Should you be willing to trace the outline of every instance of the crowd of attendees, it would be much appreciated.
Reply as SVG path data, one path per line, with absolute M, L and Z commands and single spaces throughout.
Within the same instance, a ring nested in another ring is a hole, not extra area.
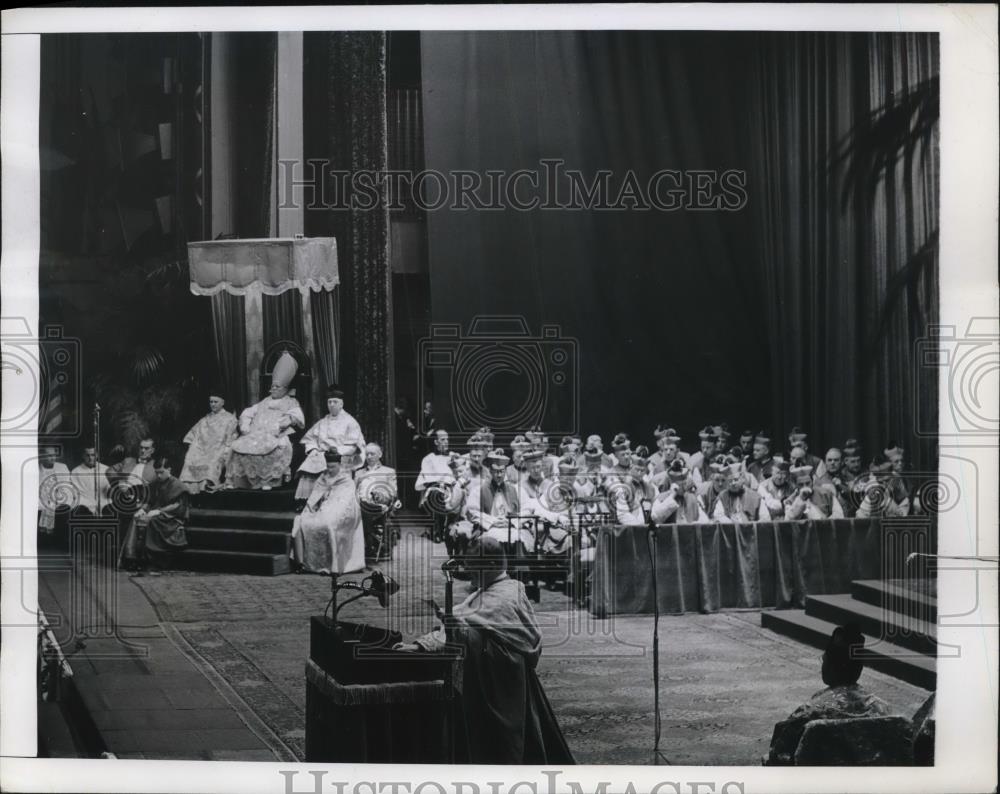
M 796 426 L 787 435 L 787 445 L 777 442 L 766 432 L 745 431 L 734 441 L 725 425 L 706 426 L 699 433 L 699 450 L 690 453 L 681 449 L 682 440 L 673 428 L 660 425 L 654 431 L 655 449 L 633 444 L 625 433 L 615 435 L 607 450 L 600 435 L 562 437 L 557 450 L 539 429 L 514 437 L 507 450 L 494 446 L 494 433 L 484 427 L 467 439 L 464 453 L 453 450 L 448 432 L 440 428 L 433 433 L 434 450 L 422 459 L 415 489 L 434 514 L 436 539 L 458 545 L 482 531 L 516 532 L 527 546 L 535 538 L 517 522 L 525 518 L 543 519 L 548 526 L 545 542 L 559 545 L 580 514 L 601 513 L 617 524 L 733 522 L 890 516 L 905 516 L 923 509 L 907 480 L 904 450 L 894 442 L 868 458 L 856 438 L 827 450 L 822 460 L 810 451 L 807 433 Z

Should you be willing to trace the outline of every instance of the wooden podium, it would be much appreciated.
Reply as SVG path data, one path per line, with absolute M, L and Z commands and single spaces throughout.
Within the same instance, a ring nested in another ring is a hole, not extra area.
M 440 654 L 393 651 L 392 646 L 402 640 L 400 633 L 364 624 L 339 622 L 336 627 L 328 617 L 311 617 L 310 658 L 306 664 L 306 762 L 400 763 L 455 763 L 460 755 L 456 748 L 457 728 L 461 723 L 461 659 L 458 651 Z

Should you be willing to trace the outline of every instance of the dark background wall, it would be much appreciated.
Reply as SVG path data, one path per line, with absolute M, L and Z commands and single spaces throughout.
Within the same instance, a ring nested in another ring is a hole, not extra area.
M 467 326 L 477 314 L 523 315 L 532 334 L 551 323 L 576 342 L 579 390 L 573 395 L 546 377 L 541 393 L 567 405 L 575 401 L 579 412 L 553 406 L 547 430 L 611 433 L 621 430 L 648 441 L 657 422 L 674 423 L 696 447 L 695 430 L 708 422 L 755 426 L 768 421 L 769 362 L 752 215 L 749 211 L 510 210 L 457 212 L 444 209 L 428 213 L 433 322 Z M 643 186 L 658 169 L 747 169 L 749 130 L 755 119 L 747 76 L 753 41 L 739 34 L 609 32 L 499 33 L 424 33 L 422 41 L 427 167 L 438 170 L 539 169 L 541 158 L 558 157 L 590 179 L 601 169 L 612 169 L 612 200 L 630 170 Z M 474 399 L 442 371 L 435 388 L 437 414 L 448 414 L 454 402 Z M 498 368 L 492 383 L 523 399 L 529 392 L 519 375 Z M 490 409 L 497 417 L 518 409 L 495 399 Z M 751 203 L 760 186 L 749 184 Z

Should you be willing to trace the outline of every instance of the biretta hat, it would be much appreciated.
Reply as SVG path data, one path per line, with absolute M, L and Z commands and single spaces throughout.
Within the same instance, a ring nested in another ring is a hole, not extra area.
M 789 432 L 788 437 L 791 443 L 806 441 L 808 437 L 807 433 L 795 425 Z
M 782 457 L 774 457 L 772 460 L 772 470 L 777 471 L 790 472 L 790 463 Z
M 669 479 L 673 482 L 683 482 L 689 477 L 689 470 L 685 465 L 682 460 L 678 458 L 673 461 L 667 469 L 666 472 Z
M 345 394 L 339 387 L 331 385 L 332 386 L 328 386 L 326 394 L 327 399 L 337 399 L 344 400 Z
M 772 442 L 769 432 L 764 430 L 760 430 L 754 438 L 754 443 L 770 445 Z
M 570 474 L 578 472 L 579 467 L 576 460 L 571 456 L 567 455 L 560 459 L 558 463 L 559 470 L 563 474 Z
M 505 467 L 510 464 L 510 459 L 502 448 L 496 448 L 487 455 L 486 461 L 491 467 L 497 465 Z
M 717 437 L 714 430 L 711 426 L 707 426 L 698 432 L 699 438 L 703 441 L 710 440 L 715 441 Z
M 794 466 L 790 467 L 790 474 L 796 482 L 811 481 L 812 477 L 812 467 L 808 465 L 803 465 L 801 466 Z
M 524 435 L 516 435 L 510 444 L 511 451 L 518 450 L 525 451 L 531 448 L 531 444 Z
M 886 456 L 880 454 L 875 456 L 870 465 L 870 472 L 878 474 L 886 474 L 892 472 L 892 462 L 886 458 Z

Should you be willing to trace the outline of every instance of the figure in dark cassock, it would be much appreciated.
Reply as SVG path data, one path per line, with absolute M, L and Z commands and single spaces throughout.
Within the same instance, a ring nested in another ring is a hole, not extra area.
M 467 560 L 476 588 L 454 611 L 454 640 L 464 648 L 462 709 L 465 725 L 457 733 L 466 746 L 459 750 L 463 762 L 478 764 L 515 764 L 538 765 L 575 763 L 536 672 L 542 648 L 540 629 L 523 584 L 507 575 L 507 563 L 502 544 L 485 535 L 470 546 Z M 441 651 L 447 644 L 443 626 L 411 643 L 399 644 L 397 649 L 419 652 Z
M 173 474 L 170 461 L 162 456 L 154 460 L 155 480 L 149 485 L 147 499 L 134 515 L 121 552 L 121 561 L 124 567 L 134 569 L 141 568 L 147 563 L 159 563 L 168 562 L 171 555 L 184 550 L 187 546 L 186 527 L 188 521 L 189 491 Z

